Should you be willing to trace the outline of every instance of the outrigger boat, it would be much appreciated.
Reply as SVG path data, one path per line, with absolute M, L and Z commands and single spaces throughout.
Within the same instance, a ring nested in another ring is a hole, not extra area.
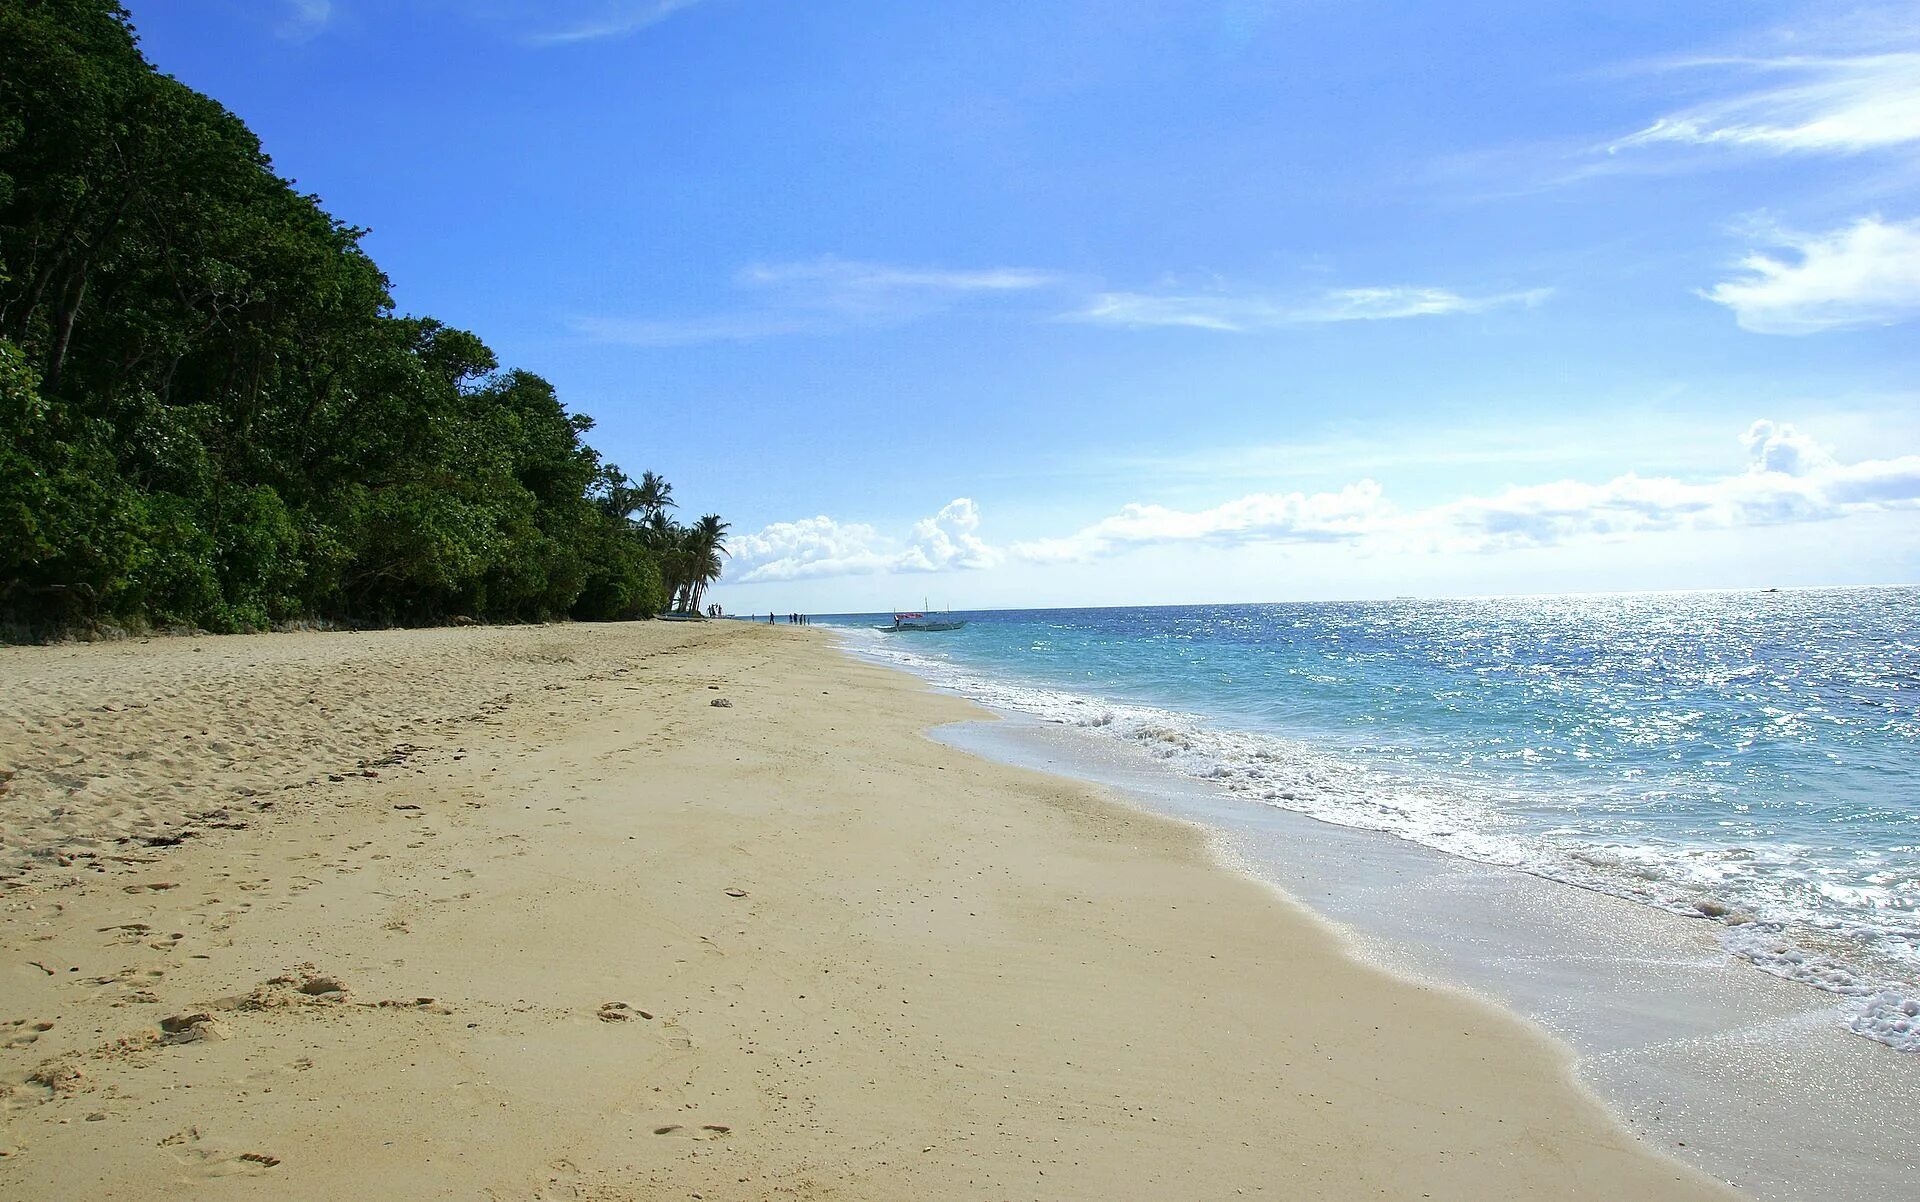
M 884 632 L 933 632 L 957 630 L 967 625 L 966 620 L 930 619 L 924 612 L 894 612 L 893 623 L 888 626 L 881 626 L 875 629 Z

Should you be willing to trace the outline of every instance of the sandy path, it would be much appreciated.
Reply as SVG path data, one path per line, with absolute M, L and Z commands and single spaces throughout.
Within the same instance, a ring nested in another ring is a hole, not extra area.
M 923 726 L 974 712 L 901 676 L 844 660 L 816 633 L 779 628 L 658 624 L 184 640 L 1 653 L 9 849 L 34 865 L 0 897 L 0 1081 L 7 1085 L 0 1194 L 8 1197 L 987 1198 L 1237 1197 L 1646 1198 L 1720 1196 L 1713 1185 L 1646 1150 L 1575 1087 L 1556 1048 L 1503 1012 L 1357 966 L 1317 921 L 1209 862 L 1196 832 L 1111 804 L 1085 786 L 975 760 L 917 736 Z M 114 839 L 194 831 L 176 847 Z M 97 707 L 145 700 L 137 723 Z

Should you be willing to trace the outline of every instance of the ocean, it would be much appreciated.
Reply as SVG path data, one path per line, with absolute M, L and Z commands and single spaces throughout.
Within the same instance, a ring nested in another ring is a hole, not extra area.
M 959 632 L 890 635 L 873 629 L 886 615 L 823 617 L 852 649 L 988 705 L 1127 745 L 1237 801 L 1387 834 L 1472 861 L 1508 867 L 1711 922 L 1727 955 L 1845 999 L 1840 1018 L 1854 1033 L 1908 1052 L 1920 1050 L 1920 588 L 1884 588 L 971 612 Z

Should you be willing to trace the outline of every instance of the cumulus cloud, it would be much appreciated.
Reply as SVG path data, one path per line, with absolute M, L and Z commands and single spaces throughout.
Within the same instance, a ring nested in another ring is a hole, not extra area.
M 1551 545 L 1581 539 L 1681 529 L 1720 529 L 1836 519 L 1863 510 L 1920 508 L 1920 455 L 1845 464 L 1790 424 L 1764 420 L 1753 423 L 1741 438 L 1749 459 L 1745 472 L 1704 482 L 1627 474 L 1599 484 L 1568 481 L 1510 489 L 1490 497 L 1465 499 L 1418 514 L 1405 532 L 1438 545 L 1470 550 L 1490 550 Z
M 970 569 L 991 567 L 999 561 L 999 552 L 986 544 L 978 535 L 980 516 L 976 504 L 970 498 L 959 498 L 946 505 L 934 516 L 915 523 L 909 536 L 907 548 L 899 558 L 896 570 L 937 571 L 953 568 Z
M 1838 465 L 1829 451 L 1791 425 L 1763 419 L 1753 423 L 1741 438 L 1748 455 L 1751 474 L 1774 474 L 1801 476 L 1835 469 Z
M 929 572 L 985 568 L 1000 563 L 1001 553 L 979 537 L 980 513 L 971 498 L 957 498 L 930 517 L 915 522 L 904 539 L 890 539 L 868 523 L 843 523 L 823 515 L 792 522 L 777 523 L 731 540 L 732 561 L 728 575 L 731 583 L 775 582 L 882 573 Z
M 1712 530 L 1833 520 L 1871 511 L 1920 510 L 1920 454 L 1842 463 L 1829 449 L 1788 423 L 1760 419 L 1740 435 L 1747 466 L 1731 475 L 1695 481 L 1628 473 L 1600 482 L 1569 480 L 1519 486 L 1422 508 L 1403 509 L 1390 501 L 1379 483 L 1365 478 L 1336 491 L 1254 492 L 1199 511 L 1135 503 L 1069 534 L 1018 542 L 1003 552 L 980 537 L 981 515 L 973 499 L 958 498 L 893 538 L 871 525 L 819 516 L 774 524 L 734 539 L 728 582 L 746 584 L 890 573 L 920 573 L 993 568 L 1012 558 L 1035 565 L 1086 563 L 1150 547 L 1189 546 L 1220 548 L 1336 544 L 1381 554 L 1502 552 L 1679 530 Z
M 1296 325 L 1475 313 L 1513 305 L 1532 307 L 1548 298 L 1550 288 L 1469 296 L 1443 288 L 1392 286 L 1328 290 L 1308 299 L 1245 293 L 1168 293 L 1110 292 L 1098 294 L 1084 308 L 1066 315 L 1067 320 L 1134 327 L 1179 327 L 1238 332 Z
M 1524 486 L 1416 510 L 1393 507 L 1377 483 L 1367 479 L 1333 493 L 1254 493 L 1199 512 L 1136 504 L 1068 536 L 1016 544 L 1015 555 L 1035 563 L 1083 562 L 1146 546 L 1176 544 L 1228 546 L 1338 541 L 1381 551 L 1498 551 L 1680 529 L 1711 529 L 1828 520 L 1867 510 L 1920 508 L 1920 455 L 1845 464 L 1790 424 L 1756 421 L 1742 437 L 1750 461 L 1745 472 L 1713 480 L 1693 481 L 1625 474 L 1599 484 L 1570 480 Z
M 1872 215 L 1822 235 L 1777 231 L 1772 238 L 1787 254 L 1751 253 L 1739 263 L 1744 274 L 1708 289 L 1701 295 L 1732 310 L 1740 327 L 1763 334 L 1807 334 L 1838 328 L 1895 324 L 1920 314 L 1920 220 L 1891 223 Z
M 1734 94 L 1664 116 L 1645 128 L 1608 146 L 1613 153 L 1660 145 L 1721 146 L 1781 153 L 1851 153 L 1887 148 L 1920 141 L 1920 52 L 1896 52 L 1854 56 L 1806 56 L 1734 59 L 1696 59 L 1672 65 L 1677 69 L 1734 71 L 1754 83 Z

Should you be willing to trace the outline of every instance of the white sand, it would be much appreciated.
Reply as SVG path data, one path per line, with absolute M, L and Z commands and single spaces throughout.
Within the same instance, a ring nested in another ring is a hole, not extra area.
M 1317 919 L 1210 862 L 1194 830 L 1120 806 L 1089 787 L 974 759 L 918 736 L 927 725 L 978 713 L 905 677 L 845 660 L 816 633 L 780 627 L 657 624 L 250 637 L 0 650 L 1 871 L 27 866 L 0 897 L 1 1195 L 10 1197 L 1151 1198 L 1662 1198 L 1727 1196 L 1709 1181 L 1643 1147 L 1573 1083 L 1563 1051 L 1507 1013 L 1359 965 Z

